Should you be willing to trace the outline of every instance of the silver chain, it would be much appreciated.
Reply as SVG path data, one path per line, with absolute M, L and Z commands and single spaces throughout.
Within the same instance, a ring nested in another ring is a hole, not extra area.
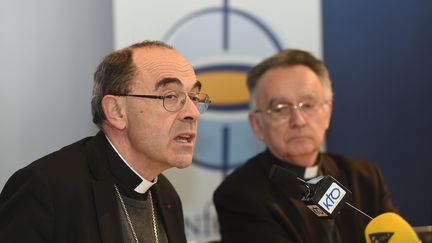
M 155 214 L 155 210 L 153 204 L 152 194 L 150 190 L 149 191 L 149 197 L 151 205 L 152 214 L 153 228 L 156 243 L 160 242 L 158 240 L 158 234 L 157 223 Z
M 121 203 L 122 208 L 125 214 L 129 225 L 136 243 L 139 243 L 135 230 L 124 202 L 122 197 L 116 185 L 115 183 L 114 186 L 116 193 Z M 153 229 L 156 243 L 158 243 L 158 235 L 157 224 L 153 202 L 151 191 L 149 189 L 149 198 L 151 206 L 152 217 Z

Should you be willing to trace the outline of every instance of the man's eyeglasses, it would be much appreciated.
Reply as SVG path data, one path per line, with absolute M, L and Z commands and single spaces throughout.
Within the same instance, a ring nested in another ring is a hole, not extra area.
M 184 106 L 186 102 L 187 95 L 195 105 L 201 114 L 202 114 L 208 110 L 208 107 L 211 101 L 208 95 L 204 93 L 184 92 L 170 91 L 165 94 L 160 96 L 158 95 L 151 95 L 129 94 L 111 94 L 117 96 L 125 96 L 142 98 L 157 99 L 163 99 L 163 106 L 167 111 L 171 112 L 175 112 L 181 110 Z
M 324 104 L 328 103 L 328 101 L 324 102 L 314 101 L 303 101 L 305 102 L 300 102 L 294 105 L 294 104 L 277 103 L 271 104 L 269 106 L 264 112 L 264 113 L 268 115 L 272 118 L 276 120 L 282 119 L 286 119 L 291 118 L 295 110 L 297 110 L 301 111 L 303 115 L 310 116 L 315 116 Z M 263 111 L 262 111 L 258 109 L 254 113 L 258 113 L 263 112 Z

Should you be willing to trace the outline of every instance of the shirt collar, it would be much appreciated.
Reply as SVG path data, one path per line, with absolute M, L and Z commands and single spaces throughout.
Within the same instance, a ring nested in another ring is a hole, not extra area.
M 124 184 L 130 189 L 138 193 L 143 194 L 152 186 L 156 183 L 158 178 L 156 177 L 153 182 L 147 180 L 137 173 L 122 156 L 115 147 L 107 136 L 105 135 L 109 143 L 113 149 L 111 152 L 110 157 L 113 157 L 111 164 L 113 170 L 113 174 Z

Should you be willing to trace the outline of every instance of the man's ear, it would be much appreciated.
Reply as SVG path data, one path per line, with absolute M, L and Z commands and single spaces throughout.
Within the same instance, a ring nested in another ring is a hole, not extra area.
M 107 124 L 110 126 L 120 130 L 123 130 L 126 126 L 127 122 L 126 115 L 125 101 L 122 97 L 110 95 L 105 95 L 102 100 L 102 105 L 103 111 L 105 115 Z
M 259 119 L 255 113 L 250 112 L 248 116 L 250 125 L 251 125 L 253 131 L 258 139 L 263 140 L 264 140 L 264 132 L 263 127 L 262 120 Z

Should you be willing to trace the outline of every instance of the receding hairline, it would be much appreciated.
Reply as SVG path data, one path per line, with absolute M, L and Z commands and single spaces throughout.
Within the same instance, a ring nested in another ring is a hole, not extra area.
M 138 68 L 137 57 L 137 52 L 144 51 L 148 52 L 161 50 L 164 51 L 168 51 L 174 54 L 179 58 L 183 60 L 193 69 L 193 66 L 177 51 L 170 46 L 160 45 L 147 45 L 149 46 L 127 47 L 120 50 L 130 50 L 132 57 L 132 65 L 135 67 L 137 75 L 142 70 Z M 164 77 L 156 82 L 155 87 L 154 85 L 154 90 L 157 90 L 162 87 L 166 86 L 170 84 L 177 84 L 183 87 L 183 82 L 176 77 Z M 196 80 L 191 89 L 197 88 L 200 92 L 202 85 L 202 83 L 198 80 Z M 145 60 L 150 62 L 156 60 L 153 58 L 148 58 Z

